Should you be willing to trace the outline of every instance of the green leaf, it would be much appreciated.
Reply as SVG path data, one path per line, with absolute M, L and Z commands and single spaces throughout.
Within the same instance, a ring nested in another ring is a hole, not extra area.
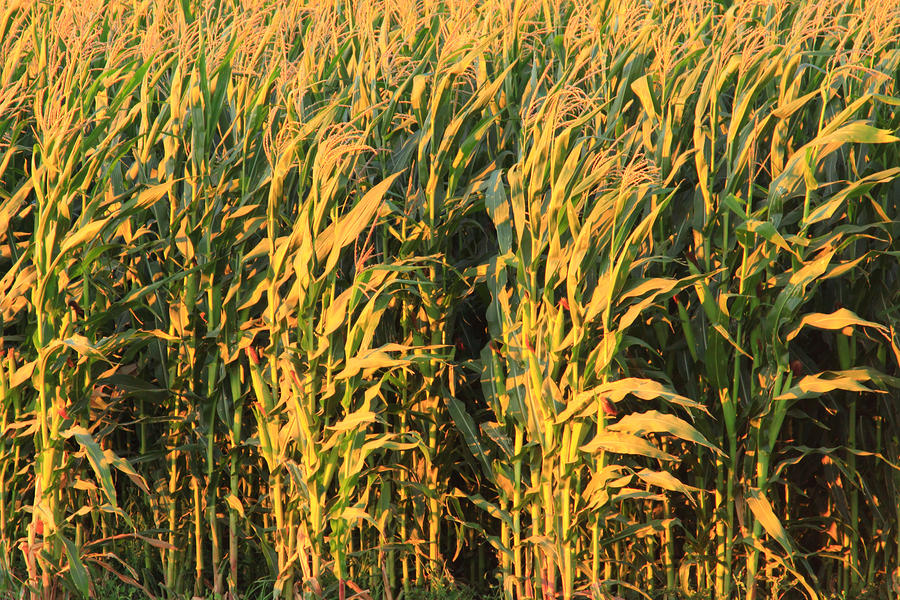
M 494 504 L 488 501 L 478 494 L 472 494 L 466 496 L 471 502 L 494 518 L 503 522 L 509 527 L 513 527 L 513 520 L 511 515 L 507 512 L 502 510 Z
M 112 478 L 107 457 L 104 452 L 86 429 L 80 426 L 74 426 L 62 434 L 65 437 L 74 437 L 81 447 L 86 451 L 89 463 L 101 484 L 101 486 L 110 504 L 115 507 L 118 507 L 116 490 Z
M 94 471 L 111 506 L 118 509 L 117 496 L 110 469 L 112 465 L 131 479 L 133 483 L 146 493 L 150 493 L 149 487 L 143 477 L 137 473 L 128 461 L 118 456 L 110 449 L 105 450 L 101 449 L 88 430 L 80 426 L 74 426 L 60 434 L 65 438 L 74 437 L 79 444 L 86 452 L 89 463 Z M 125 515 L 125 521 L 132 525 L 130 519 Z
M 739 231 L 746 231 L 760 236 L 780 249 L 799 258 L 795 250 L 784 238 L 778 231 L 773 223 L 769 221 L 761 221 L 753 219 L 748 219 L 736 229 Z
M 78 549 L 75 544 L 60 533 L 57 533 L 65 546 L 68 561 L 69 571 L 78 591 L 82 598 L 86 599 L 90 597 L 90 576 L 88 571 L 84 564 L 81 560 Z
M 481 462 L 487 475 L 491 477 L 492 471 L 486 455 L 486 452 L 481 442 L 478 430 L 462 402 L 455 397 L 449 396 L 447 399 L 447 406 L 455 425 L 462 435 L 466 442 L 472 455 Z
M 512 460 L 513 454 L 513 449 L 512 442 L 505 433 L 501 425 L 495 422 L 481 423 L 481 429 L 503 452 L 504 457 L 507 461 Z
M 864 194 L 877 184 L 888 182 L 893 180 L 900 176 L 900 167 L 894 167 L 867 176 L 849 184 L 827 201 L 821 204 L 811 211 L 805 222 L 806 226 L 831 218 L 835 211 L 848 200 L 856 198 Z
M 504 255 L 511 252 L 513 237 L 510 206 L 506 194 L 504 185 L 500 178 L 500 170 L 495 170 L 488 179 L 485 195 L 485 207 L 494 224 L 500 251 Z
M 54 343 L 53 345 L 57 347 L 66 346 L 74 350 L 81 355 L 100 360 L 105 360 L 103 355 L 84 335 L 76 334 L 72 336 Z

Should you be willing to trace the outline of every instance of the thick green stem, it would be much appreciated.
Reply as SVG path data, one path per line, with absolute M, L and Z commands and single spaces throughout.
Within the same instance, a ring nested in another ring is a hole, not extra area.
M 522 464 L 523 460 L 522 453 L 524 441 L 524 433 L 521 427 L 517 425 L 514 440 L 514 469 L 512 515 L 513 551 L 513 569 L 515 581 L 517 599 L 523 598 L 524 591 L 523 586 L 524 579 L 522 547 L 521 509 L 522 501 Z
M 229 463 L 229 486 L 230 492 L 239 503 L 240 497 L 239 455 L 238 451 L 241 441 L 243 403 L 241 389 L 240 375 L 237 364 L 231 371 L 229 375 L 233 412 L 231 431 L 231 454 Z M 239 583 L 238 572 L 238 539 L 239 533 L 238 520 L 239 514 L 236 508 L 230 506 L 229 511 L 229 577 L 228 584 L 230 592 L 234 595 L 238 588 Z
M 202 510 L 200 484 L 199 479 L 195 476 L 191 476 L 191 486 L 194 510 L 193 511 L 194 533 L 195 567 L 195 580 L 193 590 L 195 595 L 201 595 L 203 588 L 204 554 L 203 549 L 204 543 Z

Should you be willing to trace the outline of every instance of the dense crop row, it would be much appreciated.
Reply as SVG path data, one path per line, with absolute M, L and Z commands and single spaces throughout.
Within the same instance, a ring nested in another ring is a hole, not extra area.
M 811 598 L 900 595 L 900 244 L 900 7 L 894 0 L 525 2 L 450 0 L 199 2 L 184 0 L 38 2 L 0 3 L 0 589 L 46 598 L 94 594 L 102 581 L 116 576 L 152 595 L 244 594 L 264 580 L 277 597 L 369 595 L 390 600 L 414 586 L 455 578 L 508 599 L 593 597 Z

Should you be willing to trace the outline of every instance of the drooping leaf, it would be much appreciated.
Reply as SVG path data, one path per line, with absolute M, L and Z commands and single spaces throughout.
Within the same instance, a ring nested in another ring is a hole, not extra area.
M 463 436 L 472 454 L 483 466 L 486 474 L 491 474 L 491 468 L 487 458 L 485 449 L 481 442 L 479 432 L 465 406 L 461 401 L 451 396 L 447 398 L 447 406 L 455 425 Z
M 746 493 L 745 501 L 753 513 L 757 520 L 763 527 L 767 533 L 781 545 L 789 555 L 794 555 L 794 550 L 791 541 L 780 521 L 776 515 L 769 501 L 759 488 L 749 488 Z
M 91 596 L 90 591 L 91 579 L 88 571 L 81 559 L 79 551 L 74 542 L 73 542 L 60 533 L 58 533 L 59 537 L 62 541 L 65 547 L 69 571 L 78 591 L 85 600 Z
M 86 452 L 89 463 L 98 479 L 109 503 L 114 507 L 118 506 L 116 489 L 113 482 L 109 463 L 105 454 L 98 444 L 93 438 L 88 430 L 80 426 L 74 426 L 62 434 L 65 437 L 73 437 Z
M 496 504 L 490 502 L 485 499 L 479 494 L 471 494 L 466 496 L 469 500 L 479 508 L 483 510 L 492 517 L 505 523 L 509 527 L 513 526 L 512 516 L 506 511 L 501 510 Z
M 596 388 L 596 393 L 609 398 L 612 402 L 617 403 L 630 394 L 644 400 L 653 400 L 659 398 L 684 407 L 700 410 L 708 413 L 707 409 L 702 405 L 674 392 L 659 382 L 650 379 L 634 378 L 625 378 L 601 385 Z
M 870 381 L 872 377 L 870 371 L 863 369 L 840 371 L 825 371 L 817 374 L 805 376 L 787 391 L 775 398 L 775 400 L 788 400 L 808 398 L 838 390 L 843 390 L 855 392 L 877 392 L 881 390 L 874 390 L 862 384 L 863 381 Z
M 621 454 L 641 455 L 660 460 L 677 461 L 678 459 L 670 454 L 661 450 L 643 438 L 625 433 L 610 431 L 601 431 L 580 448 L 581 451 L 592 454 L 602 451 L 606 451 Z
M 652 485 L 668 490 L 682 493 L 690 497 L 691 493 L 701 491 L 700 489 L 683 483 L 668 471 L 653 471 L 645 468 L 635 474 L 642 480 Z
M 638 413 L 631 413 L 624 416 L 618 421 L 607 426 L 610 431 L 619 431 L 631 434 L 640 435 L 647 433 L 667 433 L 679 438 L 697 443 L 711 449 L 721 455 L 721 451 L 692 426 L 682 419 L 674 415 L 661 413 L 654 410 Z
M 841 308 L 831 313 L 811 313 L 804 316 L 798 326 L 793 329 L 786 337 L 787 342 L 794 339 L 804 327 L 808 326 L 820 329 L 835 330 L 855 326 L 860 326 L 871 327 L 883 332 L 888 331 L 885 327 L 877 323 L 862 319 L 853 312 L 845 308 Z

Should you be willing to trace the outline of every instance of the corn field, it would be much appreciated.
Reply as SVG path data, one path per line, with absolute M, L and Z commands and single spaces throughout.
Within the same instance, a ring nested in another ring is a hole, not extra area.
M 69 0 L 3 0 L 0 14 L 0 598 L 96 598 L 109 580 L 152 598 L 348 598 L 398 600 L 455 581 L 490 599 L 897 599 L 900 595 L 900 6 L 895 0 L 305 0 Z

